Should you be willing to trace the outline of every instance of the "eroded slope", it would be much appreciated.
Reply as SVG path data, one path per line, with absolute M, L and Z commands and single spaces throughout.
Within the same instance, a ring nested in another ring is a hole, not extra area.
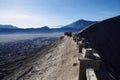
M 2 79 L 3 80 L 77 80 L 78 78 L 78 71 L 79 71 L 77 52 L 77 47 L 72 38 L 65 37 L 64 39 L 60 40 L 59 40 L 51 45 L 47 47 L 40 52 L 35 54 L 30 55 L 26 58 L 19 61 L 14 62 L 14 63 L 2 66 L 1 65 L 3 71 L 8 71 L 8 74 L 3 76 Z M 75 64 L 77 65 L 74 65 Z

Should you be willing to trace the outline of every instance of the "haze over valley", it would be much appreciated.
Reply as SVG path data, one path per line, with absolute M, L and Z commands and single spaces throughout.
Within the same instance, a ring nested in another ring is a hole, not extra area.
M 0 34 L 0 43 L 1 43 L 5 42 L 3 43 L 8 42 L 12 42 L 22 40 L 32 40 L 32 39 L 40 37 L 53 38 L 53 37 L 56 38 L 60 37 L 60 36 L 64 34 L 62 33 L 50 33 L 52 34 L 48 33 L 40 33 L 36 34 Z

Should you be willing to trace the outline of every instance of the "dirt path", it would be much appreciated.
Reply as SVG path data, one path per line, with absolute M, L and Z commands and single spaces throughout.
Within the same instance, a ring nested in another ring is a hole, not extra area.
M 51 53 L 51 60 L 50 58 L 47 62 L 46 60 L 47 63 L 44 63 L 46 67 L 49 63 L 50 64 L 53 66 L 50 67 L 49 65 L 49 68 L 46 72 L 42 80 L 78 80 L 78 70 L 79 72 L 78 68 L 79 70 L 78 63 L 79 65 L 78 60 L 78 56 L 77 56 L 78 54 L 76 45 L 72 39 L 72 38 L 65 37 L 62 43 L 57 46 L 53 51 L 52 54 Z M 45 56 L 47 56 L 50 55 L 49 53 L 48 55 Z

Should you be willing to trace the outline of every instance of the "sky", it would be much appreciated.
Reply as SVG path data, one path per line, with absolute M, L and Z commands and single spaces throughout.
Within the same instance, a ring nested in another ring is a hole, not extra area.
M 115 16 L 120 15 L 120 0 L 0 0 L 0 24 L 9 24 L 22 28 L 32 28 L 30 27 L 36 28 L 46 26 L 53 27 L 57 27 L 61 25 L 67 25 L 80 19 L 82 19 L 94 21 L 99 21 Z

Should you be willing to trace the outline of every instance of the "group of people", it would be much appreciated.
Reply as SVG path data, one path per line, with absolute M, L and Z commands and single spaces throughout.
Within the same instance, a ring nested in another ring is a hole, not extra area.
M 65 32 L 64 35 L 69 36 L 67 37 L 72 37 L 72 32 Z

